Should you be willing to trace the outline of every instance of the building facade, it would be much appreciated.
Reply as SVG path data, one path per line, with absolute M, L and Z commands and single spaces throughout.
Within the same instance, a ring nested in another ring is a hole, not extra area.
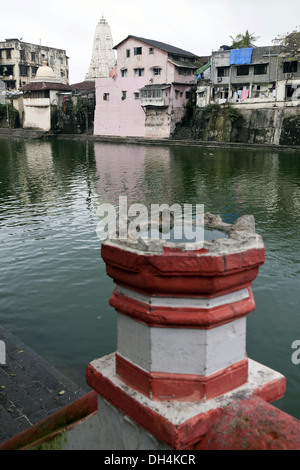
M 23 128 L 36 129 L 46 131 L 50 131 L 56 124 L 58 119 L 57 116 L 58 111 L 61 106 L 61 99 L 60 94 L 67 93 L 71 93 L 72 89 L 69 85 L 63 83 L 57 79 L 54 72 L 51 67 L 47 66 L 47 62 L 45 60 L 43 66 L 39 67 L 37 71 L 36 76 L 31 82 L 21 87 L 22 95 L 18 100 L 22 100 L 23 104 L 23 115 L 22 119 L 23 123 Z
M 59 49 L 23 42 L 18 39 L 7 39 L 0 43 L 0 79 L 5 82 L 6 90 L 11 91 L 16 91 L 23 86 L 29 83 L 36 75 L 38 68 L 46 61 L 53 71 L 56 76 L 63 84 L 69 84 L 69 71 L 68 58 L 65 50 Z
M 88 72 L 86 76 L 86 80 L 95 80 L 95 78 L 104 77 L 108 77 L 110 72 L 115 66 L 116 59 L 115 55 L 115 51 L 113 49 L 113 41 L 111 31 L 109 25 L 102 15 L 101 19 L 97 24 L 95 33 L 94 38 L 93 48 L 91 60 Z
M 195 72 L 201 64 L 201 58 L 194 54 L 160 42 L 130 35 L 116 46 L 117 56 L 117 70 L 108 78 L 96 79 L 96 104 L 94 133 L 98 135 L 131 136 L 153 138 L 166 138 L 170 136 L 185 112 L 185 108 L 197 83 Z
M 256 47 L 252 48 L 232 50 L 223 45 L 220 50 L 212 52 L 211 65 L 211 77 L 210 102 L 221 104 L 229 103 L 235 105 L 240 104 L 244 106 L 258 107 L 279 106 L 297 106 L 300 102 L 300 65 L 298 60 L 290 60 L 282 47 L 278 46 Z M 203 86 L 200 80 L 199 87 Z

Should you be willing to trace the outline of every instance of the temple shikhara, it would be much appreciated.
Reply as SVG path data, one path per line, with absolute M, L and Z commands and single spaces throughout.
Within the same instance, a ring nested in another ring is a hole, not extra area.
M 109 25 L 102 15 L 102 17 L 98 23 L 95 31 L 93 47 L 91 60 L 88 72 L 85 79 L 88 80 L 94 80 L 101 77 L 108 77 L 110 72 L 115 66 L 116 59 L 114 50 L 113 49 L 113 41 L 110 27 Z

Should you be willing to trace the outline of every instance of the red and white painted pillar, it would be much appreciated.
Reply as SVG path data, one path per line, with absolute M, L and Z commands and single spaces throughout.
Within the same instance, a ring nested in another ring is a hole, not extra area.
M 285 388 L 284 376 L 248 359 L 246 351 L 246 317 L 255 307 L 251 285 L 265 259 L 264 245 L 260 236 L 255 233 L 253 218 L 247 216 L 240 219 L 233 225 L 224 224 L 219 217 L 206 215 L 204 227 L 226 233 L 226 237 L 204 242 L 201 248 L 192 243 L 176 245 L 164 241 L 142 240 L 106 240 L 102 245 L 102 256 L 106 264 L 107 273 L 116 284 L 109 303 L 115 308 L 118 318 L 118 334 L 117 351 L 113 354 L 90 363 L 87 370 L 87 382 L 99 394 L 99 413 L 109 418 L 110 439 L 117 439 L 118 448 L 160 448 L 191 449 L 208 430 L 220 408 L 231 404 L 235 396 L 259 396 L 267 401 L 274 401 L 283 395 Z M 151 444 L 144 444 L 143 430 L 152 436 Z M 120 435 L 126 435 L 125 428 L 132 444 L 120 440 Z M 128 432 L 128 419 L 132 425 Z

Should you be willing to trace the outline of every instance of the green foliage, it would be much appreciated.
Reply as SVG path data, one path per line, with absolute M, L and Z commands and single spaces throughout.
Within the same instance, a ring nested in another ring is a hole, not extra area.
M 77 96 L 75 97 L 70 97 L 64 100 L 61 110 L 59 112 L 60 118 L 62 121 L 57 125 L 62 127 L 66 132 L 72 133 L 83 132 L 87 128 L 92 125 L 93 119 L 93 113 L 95 104 L 94 101 L 86 97 Z
M 282 126 L 282 129 L 280 139 L 280 145 L 288 145 L 292 146 L 296 145 L 299 146 L 300 144 L 300 116 L 294 115 L 296 116 L 291 116 L 284 118 Z
M 231 46 L 229 46 L 233 49 L 236 49 L 252 47 L 254 46 L 254 42 L 255 42 L 260 38 L 254 36 L 254 33 L 250 33 L 247 29 L 244 34 L 238 34 L 235 38 L 231 36 L 232 42 Z
M 233 108 L 229 106 L 226 111 L 227 116 L 228 118 L 232 123 L 237 122 L 237 121 L 242 119 L 242 116 L 239 111 L 235 108 Z
M 206 111 L 205 115 L 205 119 L 208 121 L 210 120 L 212 116 L 217 116 L 221 109 L 221 107 L 219 104 L 215 104 L 214 103 L 207 105 L 205 109 Z
M 280 35 L 273 40 L 272 42 L 276 45 L 283 47 L 283 51 L 281 55 L 287 56 L 291 61 L 297 59 L 299 60 L 300 42 L 300 31 L 298 26 L 296 29 L 289 33 L 283 34 L 285 35 Z
M 7 119 L 7 115 L 8 113 L 9 125 L 12 128 L 20 127 L 20 121 L 19 112 L 10 104 L 0 104 L 0 120 L 5 119 Z

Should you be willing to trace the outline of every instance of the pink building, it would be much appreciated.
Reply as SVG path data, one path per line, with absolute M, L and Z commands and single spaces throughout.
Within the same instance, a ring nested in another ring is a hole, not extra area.
M 196 83 L 195 72 L 201 63 L 201 58 L 192 53 L 157 41 L 145 39 L 131 35 L 114 47 L 117 51 L 117 70 L 111 72 L 110 77 L 96 79 L 96 104 L 94 128 L 94 135 L 105 135 L 125 137 L 130 136 L 152 138 L 168 138 L 172 133 L 185 112 L 185 106 L 190 99 L 192 90 Z

